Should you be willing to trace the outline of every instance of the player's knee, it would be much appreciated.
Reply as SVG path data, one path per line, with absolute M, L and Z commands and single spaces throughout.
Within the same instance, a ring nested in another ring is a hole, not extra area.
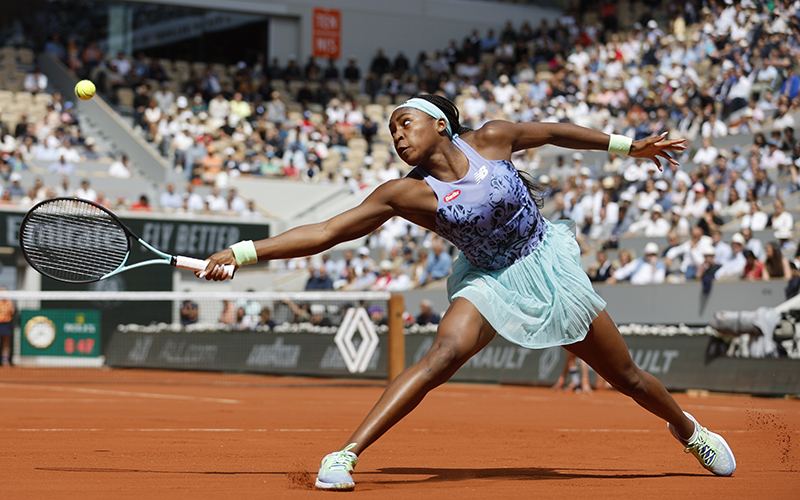
M 426 356 L 426 370 L 431 378 L 438 378 L 444 376 L 448 378 L 457 368 L 463 361 L 464 354 L 458 343 L 447 341 L 436 341 Z
M 642 394 L 646 391 L 646 381 L 644 377 L 644 373 L 633 364 L 624 370 L 617 376 L 612 384 L 615 388 L 624 394 L 633 397 Z

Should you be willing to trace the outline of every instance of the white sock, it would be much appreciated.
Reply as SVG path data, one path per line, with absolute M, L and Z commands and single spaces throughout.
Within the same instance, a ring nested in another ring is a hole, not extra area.
M 694 430 L 691 437 L 687 440 L 687 444 L 689 444 L 695 441 L 697 437 L 698 432 L 699 424 L 695 418 L 690 414 L 684 411 L 684 413 L 688 418 L 694 422 Z

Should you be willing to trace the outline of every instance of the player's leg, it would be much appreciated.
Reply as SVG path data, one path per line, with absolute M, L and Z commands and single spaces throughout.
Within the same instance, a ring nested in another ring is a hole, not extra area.
M 582 360 L 580 360 L 581 379 L 580 390 L 582 393 L 586 393 L 588 394 L 592 393 L 592 388 L 589 376 L 588 363 Z
M 316 483 L 317 487 L 329 489 L 351 489 L 355 486 L 349 475 L 359 454 L 417 406 L 428 392 L 446 381 L 471 357 L 485 347 L 495 334 L 494 330 L 470 302 L 458 297 L 450 306 L 438 328 L 434 343 L 423 359 L 405 370 L 389 384 L 383 394 L 340 452 L 330 454 L 323 460 Z
M 673 435 L 697 456 L 702 465 L 716 474 L 731 475 L 735 467 L 735 462 L 729 447 L 721 437 L 704 429 L 691 417 L 683 411 L 657 378 L 637 367 L 631 358 L 627 347 L 616 326 L 607 313 L 605 310 L 593 321 L 585 340 L 565 347 L 587 363 L 616 389 L 634 399 L 639 405 L 668 422 Z
M 2 345 L 1 350 L 2 348 L 2 366 L 8 366 L 10 363 L 10 351 L 11 351 L 10 347 L 11 339 L 10 335 L 4 335 L 0 337 L 0 342 Z
M 568 373 L 569 373 L 570 365 L 574 362 L 575 356 L 572 352 L 566 351 L 566 358 L 563 366 L 562 371 L 557 381 L 551 389 L 559 391 L 563 389 L 565 384 Z

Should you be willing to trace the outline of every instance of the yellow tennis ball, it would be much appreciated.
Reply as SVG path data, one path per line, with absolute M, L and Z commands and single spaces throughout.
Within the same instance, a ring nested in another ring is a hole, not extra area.
M 95 94 L 96 90 L 95 85 L 91 81 L 87 80 L 82 80 L 77 83 L 75 89 L 75 93 L 78 98 L 82 100 L 88 100 L 92 98 Z

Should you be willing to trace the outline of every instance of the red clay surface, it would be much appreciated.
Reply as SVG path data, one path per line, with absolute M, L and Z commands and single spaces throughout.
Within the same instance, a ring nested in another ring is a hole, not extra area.
M 694 398 L 678 393 L 675 398 L 703 424 L 724 435 L 736 454 L 738 469 L 731 479 L 711 476 L 668 434 L 665 424 L 613 390 L 587 395 L 557 393 L 541 388 L 449 383 L 430 394 L 416 410 L 362 455 L 356 470 L 356 491 L 341 494 L 312 490 L 320 458 L 339 447 L 381 394 L 383 383 L 275 377 L 120 370 L 43 370 L 8 368 L 0 370 L 1 498 L 170 499 L 328 498 L 332 495 L 387 500 L 415 498 L 503 499 L 512 498 L 686 498 L 798 498 L 800 487 L 800 401 L 729 396 Z

